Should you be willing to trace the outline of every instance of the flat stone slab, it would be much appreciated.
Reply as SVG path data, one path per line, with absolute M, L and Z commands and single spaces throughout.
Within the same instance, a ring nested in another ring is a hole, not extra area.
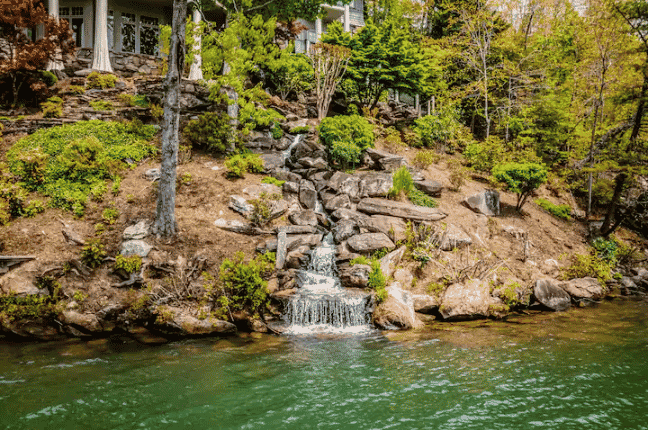
M 407 203 L 383 199 L 371 198 L 367 198 L 361 200 L 357 206 L 357 210 L 365 213 L 391 216 L 418 221 L 437 221 L 444 218 L 448 215 L 436 208 L 430 208 L 417 206 Z
M 370 252 L 384 248 L 394 248 L 394 243 L 383 233 L 365 233 L 350 237 L 347 242 L 350 248 L 357 252 Z

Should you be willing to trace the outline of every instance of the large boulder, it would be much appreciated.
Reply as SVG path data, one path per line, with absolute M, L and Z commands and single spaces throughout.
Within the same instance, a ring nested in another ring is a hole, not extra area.
M 407 249 L 406 245 L 401 247 L 389 253 L 382 257 L 379 261 L 381 268 L 381 270 L 385 277 L 390 277 L 394 272 L 395 268 L 399 265 L 402 258 Z
M 10 295 L 15 295 L 21 297 L 25 297 L 31 295 L 48 295 L 47 289 L 38 287 L 36 279 L 42 271 L 42 268 L 37 261 L 32 261 L 23 264 L 0 277 L 0 293 Z
M 360 227 L 365 228 L 371 232 L 381 232 L 386 234 L 394 241 L 398 241 L 405 240 L 406 238 L 407 223 L 401 218 L 394 217 L 383 215 L 373 215 L 364 222 L 359 223 Z
M 210 317 L 205 319 L 199 319 L 188 313 L 187 311 L 169 308 L 169 312 L 173 313 L 172 319 L 163 325 L 171 329 L 178 331 L 184 335 L 197 336 L 201 335 L 222 334 L 232 334 L 237 331 L 236 326 L 228 321 L 218 320 Z
M 363 288 L 367 287 L 370 273 L 372 269 L 369 265 L 359 264 L 353 265 L 342 265 L 339 270 L 339 274 L 341 283 L 344 287 L 348 287 Z
M 394 282 L 386 288 L 388 294 L 388 298 L 378 306 L 373 315 L 374 324 L 383 329 L 391 330 L 396 329 L 406 329 L 419 328 L 424 325 L 416 316 L 414 309 L 414 300 L 409 292 L 403 290 L 398 282 Z
M 471 245 L 472 243 L 472 238 L 464 231 L 460 228 L 452 224 L 448 224 L 442 236 L 440 243 L 440 248 L 444 251 L 452 251 L 453 249 Z
M 308 209 L 315 209 L 317 200 L 317 192 L 314 185 L 312 181 L 306 180 L 301 180 L 300 183 L 299 197 L 301 204 L 305 206 Z
M 484 191 L 465 198 L 465 203 L 469 208 L 475 212 L 483 214 L 487 216 L 496 216 L 500 215 L 500 199 L 499 192 L 492 190 L 484 190 Z
M 329 211 L 334 211 L 341 208 L 347 209 L 351 208 L 351 202 L 347 194 L 340 194 L 334 197 L 327 200 L 324 206 Z
M 122 235 L 122 240 L 140 240 L 144 239 L 149 235 L 150 231 L 150 224 L 146 220 L 142 220 L 137 223 L 126 228 Z
M 247 202 L 247 201 L 244 197 L 237 195 L 231 195 L 229 199 L 229 205 L 228 203 L 229 208 L 240 214 L 246 218 L 250 219 L 254 209 L 253 205 Z
M 288 217 L 291 223 L 300 226 L 318 226 L 318 219 L 314 211 L 310 210 L 302 210 L 304 211 L 292 212 Z
M 591 299 L 595 300 L 603 297 L 605 293 L 598 279 L 591 277 L 574 279 L 561 283 L 560 287 L 564 290 L 571 296 L 577 299 Z
M 461 319 L 470 319 L 486 317 L 499 314 L 502 310 L 503 304 L 501 300 L 490 295 L 490 287 L 486 281 L 475 279 L 469 280 L 462 284 L 456 283 L 449 286 L 440 297 L 440 303 L 439 310 L 443 318 L 456 320 Z
M 371 173 L 364 176 L 359 183 L 359 193 L 361 198 L 370 197 L 385 197 L 393 185 L 392 174 L 376 173 Z
M 347 240 L 347 242 L 350 248 L 356 252 L 363 253 L 369 253 L 382 248 L 394 248 L 394 243 L 383 233 L 366 233 L 353 236 Z
M 145 241 L 141 240 L 129 240 L 131 241 L 126 241 L 121 244 L 120 251 L 121 254 L 126 256 L 133 255 L 137 255 L 143 258 L 147 257 L 153 247 Z
M 376 198 L 365 198 L 357 205 L 357 210 L 369 214 L 377 214 L 397 217 L 417 221 L 437 221 L 444 218 L 448 215 L 436 208 L 432 208 L 417 206 L 408 203 Z
M 357 223 L 352 220 L 348 219 L 344 219 L 337 222 L 333 229 L 334 237 L 336 242 L 338 243 L 342 242 L 355 235 L 359 233 L 359 230 L 357 226 Z
M 440 182 L 435 181 L 431 180 L 427 181 L 419 181 L 415 182 L 415 186 L 420 190 L 424 192 L 424 193 L 433 197 L 441 197 L 443 186 Z
M 425 294 L 421 294 L 417 295 L 413 295 L 413 305 L 415 312 L 426 314 L 434 314 L 438 309 L 439 305 L 439 301 L 437 297 L 432 296 Z
M 571 297 L 567 292 L 558 286 L 558 282 L 552 279 L 538 279 L 535 284 L 533 293 L 537 301 L 549 308 L 556 311 L 564 311 L 570 308 L 571 304 Z
M 103 328 L 95 314 L 89 314 L 83 313 L 83 314 L 73 310 L 65 310 L 59 315 L 59 320 L 73 336 L 84 337 L 95 333 L 99 333 L 103 331 Z

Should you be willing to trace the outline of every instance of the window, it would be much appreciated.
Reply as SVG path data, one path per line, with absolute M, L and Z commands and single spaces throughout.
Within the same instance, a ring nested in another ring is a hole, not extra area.
M 122 40 L 122 52 L 128 52 L 135 53 L 135 48 L 136 44 L 135 40 L 136 36 L 136 19 L 135 14 L 127 13 L 122 13 L 122 24 L 121 28 Z
M 73 38 L 77 47 L 81 47 L 83 43 L 84 23 L 83 17 L 84 13 L 83 7 L 60 7 L 59 10 L 59 17 L 67 20 L 69 24 L 73 34 Z
M 159 45 L 158 41 L 159 37 L 159 25 L 158 20 L 159 19 L 145 16 L 140 16 L 140 53 L 150 55 L 158 55 L 159 51 Z

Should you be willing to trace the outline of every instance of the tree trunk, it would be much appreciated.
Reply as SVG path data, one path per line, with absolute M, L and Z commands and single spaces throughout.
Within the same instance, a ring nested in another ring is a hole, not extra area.
M 174 0 L 173 11 L 172 32 L 170 40 L 170 49 L 168 63 L 168 70 L 165 80 L 165 97 L 163 103 L 164 111 L 162 128 L 161 173 L 159 182 L 155 228 L 158 235 L 164 237 L 173 237 L 177 231 L 177 225 L 175 217 L 176 177 L 177 156 L 179 137 L 180 109 L 179 103 L 181 78 L 184 67 L 185 46 L 185 19 L 187 12 L 187 0 Z
M 92 69 L 112 73 L 113 71 L 110 61 L 108 43 L 108 36 L 107 17 L 108 7 L 107 0 L 96 0 L 96 6 L 97 8 L 95 16 L 96 17 L 94 47 Z

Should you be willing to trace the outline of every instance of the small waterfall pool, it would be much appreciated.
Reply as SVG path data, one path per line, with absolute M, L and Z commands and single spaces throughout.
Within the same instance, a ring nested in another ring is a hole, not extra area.
M 318 247 L 313 250 L 310 263 L 307 270 L 301 271 L 298 276 L 300 288 L 297 293 L 290 298 L 287 304 L 284 319 L 287 326 L 283 333 L 290 334 L 347 333 L 363 333 L 371 331 L 371 313 L 373 304 L 372 295 L 362 291 L 342 288 L 335 272 L 335 246 L 330 233 Z

